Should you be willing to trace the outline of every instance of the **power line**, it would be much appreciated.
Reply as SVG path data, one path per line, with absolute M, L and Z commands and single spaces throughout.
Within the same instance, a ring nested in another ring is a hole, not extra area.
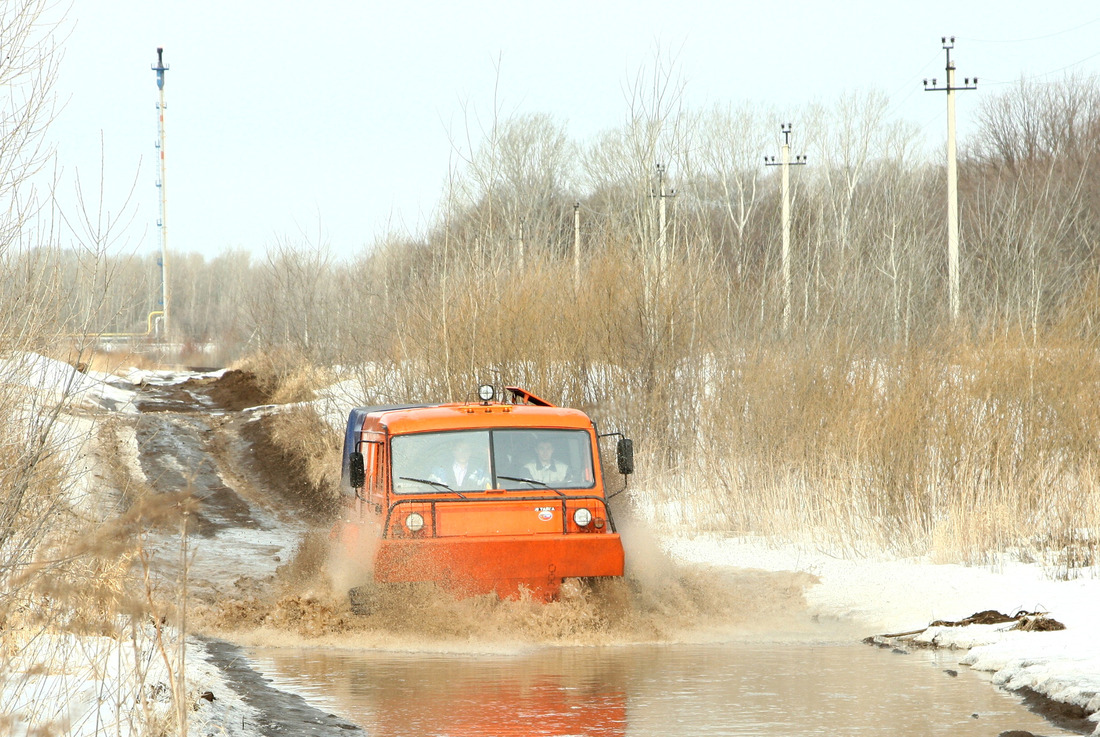
M 1022 81 L 1031 81 L 1044 78 L 1070 69 L 1100 56 L 1100 51 L 1089 56 L 1062 67 L 1050 71 L 1038 73 L 1012 80 L 1002 80 L 989 81 L 987 77 L 987 84 L 998 86 L 1002 86 L 1010 84 L 1015 84 Z
M 1096 23 L 1100 21 L 1100 16 L 1074 26 L 1047 34 L 1033 37 L 1017 39 L 980 39 L 963 36 L 957 37 L 962 40 L 977 43 L 1004 44 L 1025 43 L 1052 38 L 1076 31 Z

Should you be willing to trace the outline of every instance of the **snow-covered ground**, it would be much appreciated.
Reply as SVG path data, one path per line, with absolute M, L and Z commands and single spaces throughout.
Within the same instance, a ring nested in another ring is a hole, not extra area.
M 807 590 L 806 599 L 811 615 L 847 620 L 864 625 L 868 635 L 901 633 L 928 628 L 911 638 L 916 643 L 961 649 L 959 662 L 979 670 L 991 672 L 993 683 L 1014 690 L 1028 688 L 1051 699 L 1083 708 L 1094 722 L 1100 721 L 1100 568 L 1081 569 L 1073 580 L 1054 580 L 1043 567 L 1006 562 L 994 568 L 938 565 L 925 560 L 847 559 L 793 545 L 778 545 L 757 539 L 708 537 L 666 539 L 666 548 L 676 558 L 685 562 L 774 570 L 799 570 L 814 574 L 821 581 Z M 928 627 L 932 621 L 959 621 L 975 613 L 992 609 L 1012 616 L 1019 611 L 1045 612 L 1067 627 L 1063 631 L 1041 632 L 1011 631 L 1013 624 Z
M 0 680 L 0 733 L 14 736 L 41 734 L 80 736 L 173 733 L 177 717 L 173 706 L 172 685 L 179 665 L 177 643 L 168 638 L 162 652 L 155 639 L 153 628 L 147 625 L 117 637 L 37 633 L 18 644 L 12 657 L 1 660 L 8 669 Z M 208 661 L 202 643 L 190 641 L 185 654 L 186 691 L 189 731 L 191 735 L 258 735 L 256 713 L 225 682 L 223 674 Z M 166 628 L 165 635 L 171 639 L 173 631 Z

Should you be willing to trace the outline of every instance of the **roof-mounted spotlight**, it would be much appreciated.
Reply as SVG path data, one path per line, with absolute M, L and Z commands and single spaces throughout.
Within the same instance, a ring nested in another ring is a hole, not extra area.
M 481 385 L 478 389 L 478 396 L 483 402 L 487 403 L 493 399 L 495 395 L 495 391 L 492 385 Z

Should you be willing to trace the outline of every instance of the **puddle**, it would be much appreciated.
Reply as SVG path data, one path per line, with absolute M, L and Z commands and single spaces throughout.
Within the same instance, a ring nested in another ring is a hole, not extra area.
M 1026 709 L 1020 696 L 995 688 L 986 678 L 955 663 L 959 653 L 921 651 L 903 655 L 856 644 L 738 642 L 706 645 L 645 645 L 617 647 L 548 648 L 517 655 L 450 655 L 304 649 L 250 649 L 253 665 L 277 688 L 298 693 L 316 707 L 355 723 L 373 735 L 791 735 L 929 735 L 990 737 L 1013 730 L 1042 735 L 1072 735 Z

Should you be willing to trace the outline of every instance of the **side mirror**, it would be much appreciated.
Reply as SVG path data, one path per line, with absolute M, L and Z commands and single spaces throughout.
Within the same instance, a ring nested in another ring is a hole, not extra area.
M 353 452 L 349 454 L 349 469 L 350 485 L 356 489 L 364 488 L 365 482 L 364 455 L 360 452 Z
M 633 444 L 631 439 L 625 438 L 620 438 L 617 444 L 617 460 L 618 470 L 621 474 L 626 475 L 632 474 L 634 470 L 634 463 Z

